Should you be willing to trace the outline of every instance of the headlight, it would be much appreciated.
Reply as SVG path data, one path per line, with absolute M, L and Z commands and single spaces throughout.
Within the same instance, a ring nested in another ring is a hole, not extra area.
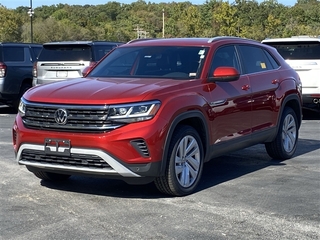
M 152 101 L 148 102 L 144 102 L 128 104 L 118 105 L 110 105 L 109 107 L 109 111 L 108 120 L 116 122 L 123 122 L 127 123 L 143 121 L 151 119 L 154 117 L 160 106 L 160 101 Z
M 19 104 L 18 111 L 21 117 L 23 117 L 25 114 L 26 106 L 22 99 L 21 99 Z

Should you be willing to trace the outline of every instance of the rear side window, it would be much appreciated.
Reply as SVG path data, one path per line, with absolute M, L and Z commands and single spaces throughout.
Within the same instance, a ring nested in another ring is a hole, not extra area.
M 92 59 L 91 47 L 87 45 L 44 45 L 42 50 L 38 58 L 39 61 L 91 61 Z
M 4 47 L 3 50 L 3 60 L 9 62 L 23 62 L 25 58 L 24 49 L 24 47 Z
M 303 42 L 265 42 L 263 43 L 274 47 L 275 47 L 283 58 L 285 59 L 292 60 L 301 60 L 316 59 L 320 59 L 320 42 L 310 41 L 305 41 Z
M 245 69 L 245 73 L 252 73 L 265 71 L 274 69 L 274 67 L 267 56 L 268 52 L 267 52 L 263 49 L 259 47 L 247 45 L 240 45 L 239 48 L 239 53 L 240 51 L 242 61 Z

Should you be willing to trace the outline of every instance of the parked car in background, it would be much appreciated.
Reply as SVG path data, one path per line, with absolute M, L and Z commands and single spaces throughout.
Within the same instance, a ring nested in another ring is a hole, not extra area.
M 190 38 L 154 39 L 146 41 L 137 41 L 117 47 L 93 68 L 86 77 L 34 87 L 24 94 L 13 127 L 13 144 L 18 164 L 24 165 L 39 178 L 52 181 L 68 179 L 71 175 L 82 175 L 112 178 L 118 178 L 133 184 L 154 182 L 160 191 L 169 195 L 180 196 L 193 193 L 196 189 L 201 177 L 204 163 L 215 157 L 257 144 L 265 144 L 266 150 L 270 157 L 279 160 L 291 158 L 295 153 L 302 116 L 302 107 L 301 84 L 299 76 L 284 60 L 274 48 L 255 41 L 233 37 L 217 37 L 213 38 Z
M 24 92 L 32 86 L 32 72 L 33 64 L 42 48 L 41 44 L 18 43 L 0 42 L 0 103 L 8 105 L 17 108 L 19 103 L 20 99 Z
M 98 41 L 66 41 L 62 42 L 52 42 L 43 44 L 43 48 L 39 55 L 38 60 L 34 65 L 33 72 L 33 86 L 51 82 L 73 78 L 81 77 L 84 69 L 95 64 L 112 49 L 124 43 L 119 42 Z
M 303 103 L 303 107 L 307 109 L 316 111 L 320 112 L 320 37 L 299 36 L 295 36 L 290 38 L 284 38 L 266 39 L 262 41 L 262 43 L 275 47 L 281 55 L 287 62 L 291 67 L 297 71 L 301 79 L 302 85 Z

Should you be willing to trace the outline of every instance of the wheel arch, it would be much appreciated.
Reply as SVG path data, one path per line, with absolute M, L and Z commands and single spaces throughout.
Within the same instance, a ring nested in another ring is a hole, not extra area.
M 300 128 L 302 121 L 302 115 L 303 117 L 302 110 L 302 104 L 301 100 L 300 100 L 298 95 L 292 95 L 294 94 L 287 96 L 284 100 L 282 104 L 282 107 L 280 111 L 280 115 L 278 116 L 282 116 L 283 112 L 286 106 L 292 108 L 296 115 L 298 122 L 298 127 Z M 279 128 L 281 117 L 279 117 L 277 125 L 278 125 Z
M 210 159 L 207 159 L 210 154 L 208 154 L 209 146 L 209 131 L 208 126 L 207 126 L 205 117 L 200 111 L 194 110 L 193 111 L 189 111 L 181 114 L 176 117 L 171 124 L 166 138 L 162 160 L 160 175 L 164 174 L 168 159 L 168 154 L 170 142 L 172 138 L 173 134 L 175 130 L 178 125 L 187 125 L 193 127 L 198 133 L 201 139 L 203 147 L 204 155 L 204 162 L 208 161 Z
M 28 84 L 28 85 L 32 86 L 32 83 L 33 79 L 29 77 L 25 77 L 21 82 L 20 86 L 20 90 L 24 84 Z
M 281 107 L 279 110 L 279 116 L 277 120 L 277 124 L 275 129 L 274 134 L 265 141 L 266 142 L 271 142 L 275 139 L 280 127 L 281 127 L 280 123 L 281 121 L 281 117 L 283 113 L 285 108 L 288 107 L 292 108 L 296 115 L 298 123 L 298 128 L 300 128 L 302 121 L 302 107 L 301 109 L 302 104 L 300 99 L 298 95 L 291 94 L 291 95 L 286 96 L 284 100 L 282 102 Z

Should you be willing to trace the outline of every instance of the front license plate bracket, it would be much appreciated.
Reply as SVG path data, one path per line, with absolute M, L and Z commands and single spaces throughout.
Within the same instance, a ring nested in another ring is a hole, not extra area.
M 70 156 L 71 154 L 71 150 L 70 152 L 71 146 L 71 142 L 70 140 L 58 139 L 46 138 L 44 144 L 45 150 L 45 154 L 52 155 L 66 156 Z

